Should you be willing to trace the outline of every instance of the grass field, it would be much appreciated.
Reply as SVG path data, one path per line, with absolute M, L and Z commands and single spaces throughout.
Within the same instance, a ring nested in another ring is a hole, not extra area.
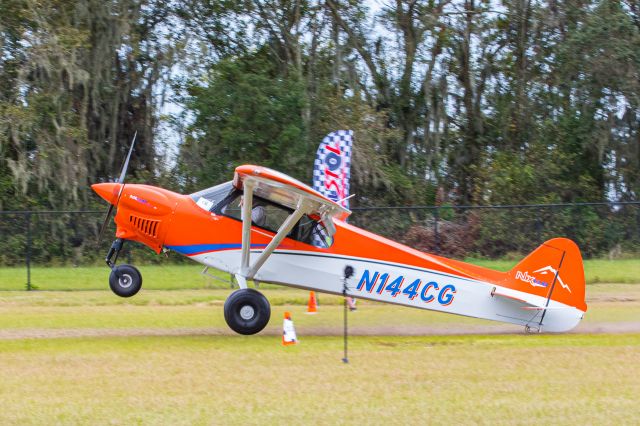
M 342 343 L 340 337 L 306 337 L 299 346 L 283 348 L 272 337 L 206 336 L 17 340 L 3 342 L 0 348 L 0 398 L 3 402 L 0 418 L 2 424 L 425 424 L 635 424 L 640 416 L 640 363 L 640 335 L 611 335 L 403 337 L 361 337 L 351 340 L 350 365 L 340 363 Z
M 229 287 L 230 276 L 210 269 L 209 273 L 219 278 L 219 280 L 202 275 L 203 266 L 194 263 L 187 265 L 146 265 L 138 266 L 143 276 L 143 287 L 161 290 L 213 288 Z M 31 282 L 36 288 L 44 290 L 95 290 L 108 288 L 109 267 L 105 266 L 79 267 L 35 267 L 31 269 Z M 0 290 L 24 290 L 26 283 L 26 268 L 0 268 Z
M 597 265 L 597 271 L 618 272 L 621 280 L 638 284 L 590 284 L 586 290 L 589 309 L 576 334 L 546 335 L 523 335 L 521 327 L 359 300 L 358 311 L 350 315 L 349 365 L 342 364 L 342 298 L 321 294 L 318 315 L 304 315 L 308 292 L 277 286 L 260 287 L 272 304 L 272 320 L 259 336 L 241 336 L 231 333 L 223 320 L 223 304 L 230 291 L 228 284 L 198 276 L 198 266 L 142 267 L 147 283 L 139 294 L 129 299 L 118 298 L 106 288 L 106 268 L 42 269 L 42 277 L 62 289 L 75 288 L 68 283 L 87 282 L 86 291 L 22 291 L 22 285 L 10 287 L 12 270 L 0 269 L 0 284 L 15 291 L 0 291 L 0 424 L 222 424 L 542 424 L 635 424 L 640 416 L 640 295 L 639 262 Z M 292 312 L 301 344 L 283 348 L 280 341 L 283 311 Z M 196 288 L 168 291 L 176 281 L 192 283 Z M 510 264 L 493 265 L 509 269 Z
M 262 335 L 245 337 L 231 334 L 223 321 L 222 306 L 229 289 L 181 290 L 144 290 L 133 299 L 121 299 L 106 290 L 78 292 L 38 292 L 8 291 L 0 294 L 0 424 L 272 424 L 276 423 L 337 424 L 538 424 L 633 424 L 640 414 L 637 396 L 640 392 L 640 333 L 602 334 L 523 335 L 519 327 L 420 310 L 360 301 L 358 311 L 350 315 L 350 365 L 342 364 L 342 310 L 339 297 L 321 295 L 318 315 L 304 315 L 307 292 L 280 287 L 263 289 L 272 304 L 272 320 Z M 640 325 L 640 284 L 592 284 L 587 291 L 589 310 L 583 323 L 587 327 L 616 324 Z M 291 311 L 302 343 L 294 347 L 282 347 L 279 341 L 283 311 Z M 410 334 L 481 332 L 486 335 L 414 336 Z
M 224 301 L 230 293 L 230 289 L 210 289 L 173 291 L 144 289 L 133 298 L 119 298 L 107 290 L 75 292 L 28 292 L 20 291 L 0 293 L 0 331 L 27 329 L 165 329 L 207 330 L 211 333 L 220 334 L 230 333 L 224 321 L 222 309 Z M 359 300 L 360 309 L 349 317 L 352 331 L 361 334 L 369 334 L 376 330 L 380 333 L 393 334 L 427 331 L 458 330 L 462 332 L 478 330 L 503 330 L 519 332 L 521 327 L 434 312 Z M 280 333 L 281 321 L 285 310 L 292 311 L 297 326 L 303 335 L 308 331 L 317 334 L 340 333 L 342 321 L 342 298 L 335 296 L 319 295 L 320 315 L 305 315 L 308 292 L 282 287 L 261 289 L 272 305 L 272 320 L 265 331 L 275 335 Z M 626 284 L 592 284 L 587 290 L 587 301 L 589 308 L 582 325 L 623 322 L 640 324 L 640 285 Z
M 139 266 L 143 276 L 143 287 L 158 290 L 185 289 L 228 288 L 230 276 L 210 269 L 209 273 L 219 278 L 215 279 L 201 274 L 203 267 L 194 263 L 189 265 L 155 265 Z M 97 267 L 35 267 L 31 269 L 31 281 L 35 288 L 43 290 L 97 290 L 107 288 L 108 284 L 109 269 L 105 266 Z M 591 259 L 584 262 L 586 280 L 588 284 L 599 283 L 635 283 L 640 281 L 640 259 L 629 259 L 611 260 Z M 24 290 L 27 281 L 25 268 L 0 268 L 0 290 Z M 509 270 L 515 265 L 516 261 L 494 260 L 482 260 L 466 259 L 469 262 L 489 268 L 504 271 Z

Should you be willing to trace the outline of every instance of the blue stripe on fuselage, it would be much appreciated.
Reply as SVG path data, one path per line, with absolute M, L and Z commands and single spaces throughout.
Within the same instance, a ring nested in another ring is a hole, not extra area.
M 178 246 L 165 246 L 168 248 L 179 253 L 187 256 L 196 254 L 201 253 L 217 251 L 224 250 L 237 249 L 241 249 L 243 245 L 236 243 L 230 243 L 228 244 L 201 244 Z M 262 248 L 266 247 L 266 244 L 252 244 L 250 248 Z

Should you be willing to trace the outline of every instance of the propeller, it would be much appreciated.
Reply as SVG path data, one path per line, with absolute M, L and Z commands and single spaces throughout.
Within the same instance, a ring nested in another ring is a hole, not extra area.
M 134 134 L 130 148 L 127 156 L 125 160 L 122 168 L 121 173 L 116 183 L 121 184 L 117 198 L 116 202 L 110 204 L 106 215 L 103 223 L 100 229 L 98 240 L 98 244 L 101 242 L 103 234 L 106 228 L 114 208 L 118 205 L 122 192 L 124 188 L 124 181 L 128 167 L 131 156 L 134 148 L 137 135 L 137 130 Z

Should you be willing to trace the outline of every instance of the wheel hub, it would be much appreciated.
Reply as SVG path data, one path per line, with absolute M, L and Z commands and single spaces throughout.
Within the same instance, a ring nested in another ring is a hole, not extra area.
M 241 307 L 240 311 L 240 315 L 243 320 L 249 320 L 253 318 L 255 314 L 255 311 L 253 307 L 249 305 L 245 305 Z
M 127 274 L 122 274 L 119 279 L 119 285 L 123 288 L 128 288 L 132 285 L 133 281 L 131 275 Z

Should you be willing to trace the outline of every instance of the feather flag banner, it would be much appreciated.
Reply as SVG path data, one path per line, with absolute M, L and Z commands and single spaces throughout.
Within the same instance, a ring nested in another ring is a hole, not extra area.
M 327 135 L 322 141 L 318 149 L 314 164 L 313 177 L 313 189 L 314 189 L 333 201 L 337 202 L 346 208 L 349 208 L 349 189 L 351 158 L 353 138 L 353 131 L 349 130 L 337 130 Z

